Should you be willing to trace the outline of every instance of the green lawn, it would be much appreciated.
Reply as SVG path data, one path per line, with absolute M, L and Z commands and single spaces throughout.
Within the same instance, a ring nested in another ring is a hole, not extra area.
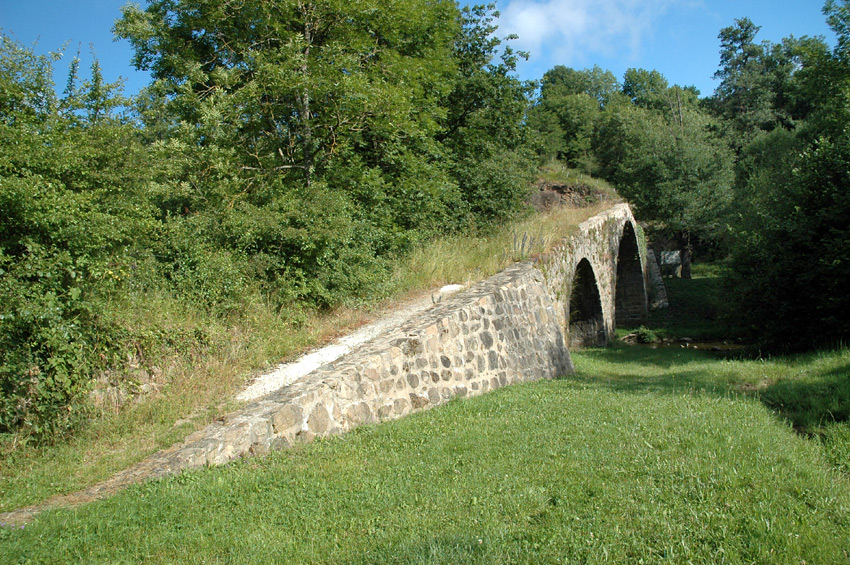
M 846 562 L 850 546 L 850 481 L 831 467 L 819 442 L 803 438 L 758 400 L 725 391 L 734 362 L 716 361 L 702 352 L 661 350 L 663 357 L 632 359 L 619 347 L 607 361 L 599 350 L 576 355 L 579 377 L 513 387 L 304 447 L 222 467 L 198 471 L 130 489 L 110 499 L 73 510 L 49 511 L 22 530 L 0 529 L 0 562 L 34 561 L 171 562 L 461 562 L 652 561 L 697 562 Z M 632 374 L 633 379 L 609 376 L 614 370 Z M 714 363 L 723 369 L 703 371 Z
M 480 397 L 455 401 L 433 410 L 286 451 L 134 487 L 106 500 L 78 508 L 45 512 L 23 529 L 0 528 L 0 562 L 111 562 L 454 563 L 644 562 L 707 563 L 850 563 L 850 431 L 844 414 L 850 349 L 768 360 L 732 360 L 690 347 L 617 346 L 574 353 L 577 374 L 564 379 L 514 386 Z

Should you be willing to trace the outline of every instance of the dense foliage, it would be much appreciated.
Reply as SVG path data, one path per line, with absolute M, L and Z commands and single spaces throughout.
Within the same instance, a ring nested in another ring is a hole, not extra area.
M 697 93 L 693 88 L 671 87 L 660 72 L 629 68 L 621 85 L 611 73 L 597 68 L 578 71 L 558 66 L 544 74 L 539 100 L 530 112 L 529 124 L 540 133 L 539 153 L 545 159 L 556 157 L 571 165 L 608 180 L 631 202 L 638 217 L 655 223 L 655 231 L 678 241 L 685 253 L 691 249 L 692 241 L 712 242 L 721 239 L 725 229 L 724 216 L 731 198 L 733 155 L 719 134 L 720 127 L 717 121 L 700 106 Z
M 159 293 L 212 317 L 240 317 L 251 302 L 288 313 L 373 299 L 387 293 L 390 261 L 427 237 L 475 226 L 485 229 L 523 208 L 533 162 L 524 125 L 530 87 L 515 77 L 516 54 L 495 36 L 493 5 L 459 9 L 455 1 L 285 1 L 151 0 L 145 9 L 129 3 L 114 30 L 134 46 L 136 66 L 150 70 L 155 81 L 134 100 L 122 99 L 119 85 L 105 83 L 96 61 L 85 81 L 74 58 L 64 94 L 56 95 L 52 72 L 56 57 L 42 57 L 4 36 L 0 45 L 0 290 L 0 432 L 20 431 L 43 439 L 71 429 L 80 421 L 93 377 L 140 355 L 152 341 L 180 341 L 162 328 L 131 329 L 122 321 L 121 304 L 132 296 Z M 183 341 L 204 342 L 203 331 Z
M 828 0 L 823 11 L 838 39 L 833 50 L 819 37 L 785 38 L 779 43 L 755 41 L 759 28 L 746 17 L 720 31 L 720 67 L 715 76 L 720 82 L 712 96 L 700 100 L 695 89 L 670 86 L 658 70 L 628 69 L 621 84 L 599 68 L 578 71 L 557 66 L 544 75 L 538 101 L 530 112 L 529 123 L 539 134 L 538 154 L 544 159 L 556 158 L 610 180 L 635 207 L 637 216 L 654 224 L 654 233 L 677 240 L 683 252 L 685 276 L 689 251 L 695 247 L 731 257 L 727 304 L 731 325 L 743 328 L 747 340 L 767 350 L 791 350 L 850 339 L 850 300 L 842 289 L 850 279 L 846 251 L 850 246 L 848 186 L 850 65 L 850 2 Z
M 730 314 L 745 330 L 748 339 L 769 350 L 791 350 L 838 343 L 850 339 L 850 299 L 844 289 L 850 279 L 847 257 L 850 241 L 847 219 L 850 215 L 850 141 L 847 97 L 850 92 L 850 57 L 847 49 L 850 3 L 828 1 L 824 9 L 829 25 L 838 37 L 837 46 L 831 51 L 821 38 L 786 38 L 781 44 L 755 43 L 756 28 L 747 20 L 737 20 L 736 25 L 722 30 L 721 84 L 710 103 L 731 124 L 727 136 L 739 152 L 735 202 L 736 217 L 732 220 L 732 267 L 729 280 Z

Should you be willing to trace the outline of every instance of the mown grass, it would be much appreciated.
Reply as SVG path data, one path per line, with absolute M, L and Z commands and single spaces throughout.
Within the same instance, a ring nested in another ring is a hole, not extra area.
M 819 395 L 826 400 L 847 384 L 850 349 L 765 360 L 730 359 L 690 347 L 617 346 L 573 353 L 578 373 L 567 378 L 512 387 L 310 445 L 217 468 L 196 471 L 130 489 L 110 499 L 72 510 L 48 511 L 22 530 L 0 529 L 0 561 L 182 562 L 467 563 L 531 563 L 550 562 L 837 563 L 850 561 L 850 484 L 846 446 L 822 430 L 847 433 L 847 424 L 815 402 L 800 403 Z M 815 426 L 801 434 L 805 420 Z
M 165 346 L 144 348 L 155 353 L 154 358 L 142 360 L 147 367 L 156 366 L 162 373 L 160 391 L 114 410 L 104 407 L 74 438 L 51 445 L 22 444 L 17 436 L 0 437 L 0 512 L 40 503 L 52 497 L 89 487 L 204 426 L 235 406 L 231 398 L 251 374 L 290 358 L 362 324 L 399 301 L 418 296 L 447 283 L 468 283 L 494 274 L 512 262 L 544 251 L 574 231 L 580 222 L 608 207 L 610 203 L 579 209 L 563 208 L 522 218 L 489 234 L 469 234 L 430 241 L 397 262 L 392 275 L 387 297 L 367 303 L 358 308 L 344 307 L 327 313 L 294 308 L 277 312 L 258 300 L 233 319 L 207 317 L 168 296 L 147 294 L 122 296 L 123 303 L 108 309 L 122 313 L 124 324 L 142 336 L 150 334 L 157 343 L 172 341 L 178 336 L 202 336 L 204 345 L 187 350 Z
M 734 329 L 728 326 L 728 320 L 723 319 L 722 306 L 724 298 L 719 279 L 723 273 L 724 265 L 719 264 L 693 264 L 691 279 L 665 278 L 664 282 L 668 293 L 669 307 L 650 312 L 649 325 L 661 338 L 676 339 L 687 338 L 703 341 L 733 341 Z

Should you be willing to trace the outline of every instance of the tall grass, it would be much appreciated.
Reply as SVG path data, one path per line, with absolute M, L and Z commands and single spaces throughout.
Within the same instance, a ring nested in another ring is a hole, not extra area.
M 441 238 L 415 249 L 398 264 L 395 270 L 396 288 L 405 291 L 418 291 L 449 283 L 467 283 L 483 279 L 498 272 L 513 263 L 547 251 L 566 237 L 575 234 L 580 223 L 611 206 L 610 201 L 581 208 L 561 207 L 544 213 L 534 214 L 521 220 L 505 225 L 493 233 L 484 235 L 470 234 Z

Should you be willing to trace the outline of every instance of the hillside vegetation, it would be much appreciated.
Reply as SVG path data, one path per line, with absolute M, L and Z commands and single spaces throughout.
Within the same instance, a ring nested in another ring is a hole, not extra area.
M 63 438 L 91 418 L 89 391 L 94 388 L 157 389 L 181 380 L 179 373 L 219 352 L 248 348 L 257 363 L 285 356 L 305 343 L 306 335 L 282 343 L 264 336 L 306 334 L 304 323 L 322 311 L 371 303 L 403 291 L 392 276 L 393 265 L 435 237 L 463 233 L 484 235 L 523 211 L 536 165 L 523 121 L 531 86 L 513 77 L 517 55 L 494 36 L 492 8 L 460 9 L 450 2 L 251 2 L 238 5 L 157 0 L 144 10 L 128 4 L 114 31 L 136 48 L 136 64 L 151 71 L 155 82 L 131 101 L 120 96 L 120 85 L 106 82 L 96 60 L 88 73 L 73 59 L 61 96 L 54 91 L 53 66 L 60 56 L 39 56 L 4 35 L 0 42 L 0 172 L 0 434 L 14 434 L 14 441 L 48 442 Z M 110 405 L 121 399 L 110 393 L 99 404 Z

